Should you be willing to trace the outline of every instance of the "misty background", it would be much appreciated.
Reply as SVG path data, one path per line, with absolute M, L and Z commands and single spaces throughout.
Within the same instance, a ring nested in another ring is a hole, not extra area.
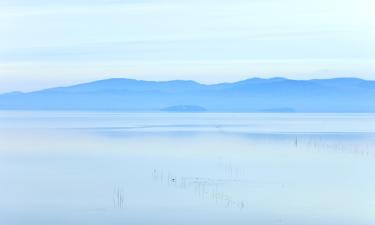
M 314 1 L 302 0 L 250 0 L 221 1 L 205 0 L 181 0 L 177 1 L 165 0 L 120 1 L 110 0 L 73 0 L 56 1 L 36 0 L 32 1 L 18 0 L 0 0 L 0 93 L 18 90 L 29 91 L 115 77 L 123 77 L 148 80 L 173 80 L 178 79 L 199 81 L 207 84 L 237 81 L 255 76 L 265 78 L 281 76 L 293 79 L 327 78 L 338 77 L 357 77 L 371 80 L 375 79 L 375 32 L 372 28 L 375 21 L 375 16 L 372 11 L 375 5 L 372 0 L 318 0 Z

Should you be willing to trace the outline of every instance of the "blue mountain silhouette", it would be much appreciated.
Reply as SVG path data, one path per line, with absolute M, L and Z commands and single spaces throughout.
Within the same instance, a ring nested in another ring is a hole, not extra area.
M 45 110 L 110 110 L 133 111 L 157 111 L 171 107 L 184 109 L 177 106 L 186 106 L 202 108 L 212 112 L 375 112 L 375 81 L 371 81 L 354 78 L 317 79 L 309 80 L 292 80 L 280 77 L 270 79 L 254 78 L 232 83 L 224 83 L 208 85 L 188 80 L 160 81 L 148 81 L 120 78 L 102 80 L 65 87 L 52 88 L 28 93 L 13 92 L 0 95 L 0 109 Z

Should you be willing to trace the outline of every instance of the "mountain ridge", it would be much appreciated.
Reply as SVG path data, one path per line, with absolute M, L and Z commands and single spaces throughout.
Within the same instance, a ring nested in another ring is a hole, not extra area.
M 123 78 L 113 78 L 100 80 L 68 86 L 44 89 L 30 92 L 13 92 L 0 94 L 0 109 L 51 110 L 112 110 L 135 111 L 156 111 L 176 105 L 196 105 L 214 112 L 257 112 L 267 109 L 289 109 L 294 112 L 375 112 L 375 81 L 354 78 L 343 78 L 296 80 L 278 77 L 268 79 L 255 77 L 231 83 L 204 84 L 190 80 L 152 81 L 148 81 Z

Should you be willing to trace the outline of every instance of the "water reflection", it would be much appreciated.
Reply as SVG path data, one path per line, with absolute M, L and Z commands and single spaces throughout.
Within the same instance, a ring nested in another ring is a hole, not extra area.
M 375 194 L 375 171 L 374 156 L 375 150 L 374 115 L 295 115 L 201 114 L 156 114 L 60 113 L 35 113 L 18 112 L 13 114 L 0 112 L 0 223 L 9 225 L 34 224 L 142 224 L 266 224 L 309 225 L 322 224 L 345 225 L 375 225 Z

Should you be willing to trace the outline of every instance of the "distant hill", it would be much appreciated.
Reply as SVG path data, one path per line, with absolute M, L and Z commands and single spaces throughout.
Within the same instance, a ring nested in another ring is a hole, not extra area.
M 118 78 L 97 81 L 66 87 L 53 88 L 27 93 L 13 92 L 0 95 L 0 109 L 47 110 L 110 110 L 133 111 L 158 111 L 179 106 L 198 106 L 212 112 L 375 112 L 375 81 L 371 81 L 354 78 L 346 78 L 303 80 L 292 80 L 279 77 L 268 79 L 254 78 L 232 83 L 223 83 L 210 85 L 202 84 L 192 81 L 178 80 L 157 82 Z
M 207 111 L 204 107 L 191 105 L 179 105 L 177 106 L 172 106 L 161 109 L 161 111 L 170 112 L 203 112 Z

